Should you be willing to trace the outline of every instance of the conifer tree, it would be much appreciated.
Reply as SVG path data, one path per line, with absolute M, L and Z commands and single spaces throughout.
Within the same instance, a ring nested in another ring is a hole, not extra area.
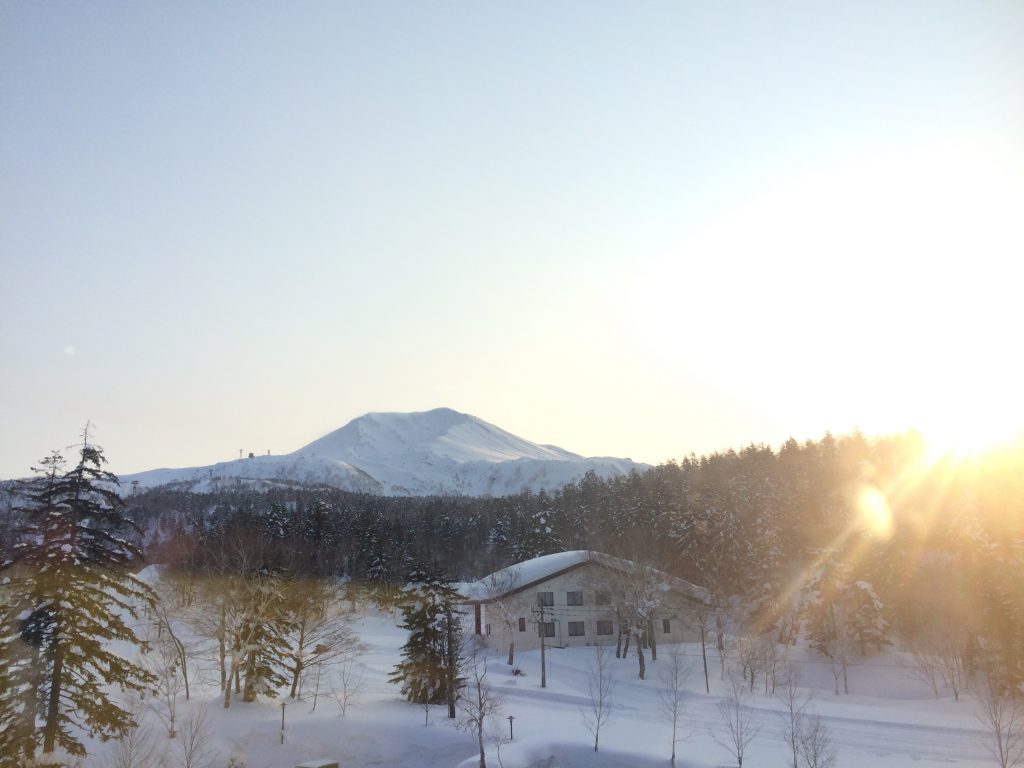
M 436 567 L 425 569 L 415 569 L 410 575 L 404 598 L 402 627 L 410 631 L 409 637 L 402 650 L 403 659 L 395 668 L 389 682 L 400 683 L 408 701 L 416 703 L 448 704 L 450 717 L 455 718 L 455 701 L 462 681 L 458 674 L 460 659 L 460 626 L 455 606 L 458 599 L 458 593 L 447 584 Z
M 135 617 L 139 607 L 155 600 L 152 590 L 131 573 L 141 554 L 124 533 L 138 528 L 124 516 L 116 476 L 105 470 L 102 449 L 90 443 L 87 425 L 76 466 L 64 473 L 62 456 L 56 452 L 42 461 L 39 478 L 25 489 L 26 504 L 21 508 L 27 522 L 9 560 L 3 563 L 3 626 L 0 665 L 7 668 L 0 704 L 0 722 L 17 726 L 3 737 L 2 753 L 12 760 L 32 760 L 40 746 L 44 755 L 61 749 L 71 756 L 83 756 L 82 733 L 103 738 L 120 735 L 133 725 L 132 715 L 109 697 L 109 686 L 141 692 L 155 681 L 149 672 L 109 650 L 113 641 L 142 645 L 127 620 Z

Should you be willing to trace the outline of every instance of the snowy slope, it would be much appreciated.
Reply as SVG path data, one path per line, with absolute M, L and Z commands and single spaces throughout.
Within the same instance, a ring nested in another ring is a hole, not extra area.
M 590 470 L 607 479 L 647 466 L 619 458 L 586 458 L 554 446 L 537 444 L 516 436 L 478 418 L 446 408 L 416 413 L 369 413 L 286 456 L 262 456 L 219 463 L 213 466 L 155 470 L 122 477 L 122 481 L 148 487 L 172 484 L 197 491 L 239 484 L 263 486 L 285 483 L 330 485 L 347 490 L 394 495 L 460 494 L 471 495 L 505 495 L 527 490 L 553 489 L 577 480 Z

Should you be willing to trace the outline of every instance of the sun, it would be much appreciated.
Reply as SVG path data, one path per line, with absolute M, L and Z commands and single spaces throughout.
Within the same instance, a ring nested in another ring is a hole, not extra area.
M 993 417 L 987 418 L 979 414 L 956 414 L 957 418 L 951 418 L 940 425 L 918 430 L 923 440 L 927 456 L 934 461 L 945 458 L 962 459 L 976 458 L 987 452 L 1019 442 L 1024 436 L 1024 427 L 1009 420 L 1005 411 L 1001 418 Z

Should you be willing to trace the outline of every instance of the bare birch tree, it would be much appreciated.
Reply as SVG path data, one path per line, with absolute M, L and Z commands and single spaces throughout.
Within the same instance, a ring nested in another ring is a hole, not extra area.
M 362 666 L 358 663 L 358 653 L 354 652 L 337 665 L 331 688 L 331 695 L 338 704 L 342 718 L 347 714 L 347 710 L 357 699 L 366 687 Z
M 182 574 L 164 570 L 156 587 L 158 598 L 152 610 L 156 621 L 158 638 L 169 643 L 175 654 L 177 661 L 176 665 L 181 675 L 186 702 L 190 699 L 189 660 L 189 651 L 176 625 L 188 609 L 195 603 L 196 595 L 195 578 L 188 574 Z
M 589 672 L 588 688 L 590 697 L 590 707 L 581 709 L 581 714 L 585 725 L 594 737 L 594 751 L 598 752 L 600 730 L 612 716 L 614 707 L 611 701 L 615 686 L 615 681 L 612 673 L 610 652 L 604 646 L 596 645 L 594 659 L 588 664 Z
M 669 650 L 667 662 L 659 671 L 660 684 L 658 692 L 664 719 L 670 723 L 672 732 L 670 765 L 675 766 L 676 756 L 676 744 L 689 736 L 689 732 L 684 736 L 680 736 L 680 720 L 685 710 L 685 684 L 690 672 L 683 650 L 679 645 L 673 645 Z
M 193 706 L 183 720 L 180 731 L 179 747 L 177 756 L 179 768 L 211 768 L 218 758 L 218 750 L 214 747 L 211 728 L 205 706 Z
M 978 695 L 979 707 L 977 715 L 986 732 L 986 745 L 1000 768 L 1010 768 L 1024 764 L 1024 707 L 998 680 L 995 675 L 988 675 L 982 682 Z
M 791 761 L 790 768 L 800 768 L 800 745 L 807 709 L 812 697 L 810 695 L 802 696 L 799 690 L 800 675 L 796 666 L 790 663 L 787 668 L 780 689 L 776 696 L 783 706 L 783 710 L 779 714 L 783 722 L 782 731 L 782 736 L 791 753 Z
M 143 653 L 140 659 L 140 664 L 155 676 L 154 695 L 148 702 L 148 708 L 162 723 L 170 740 L 177 736 L 176 721 L 178 699 L 184 687 L 184 680 L 181 667 L 178 647 L 168 632 L 163 632 L 148 640 L 148 651 Z
M 479 753 L 479 768 L 486 768 L 486 760 L 485 745 L 488 740 L 487 730 L 490 722 L 500 713 L 502 706 L 502 698 L 487 684 L 487 662 L 486 649 L 472 638 L 463 645 L 461 673 L 465 681 L 465 686 L 458 700 L 459 716 L 455 724 L 456 728 L 471 732 L 477 737 Z
M 488 610 L 493 610 L 495 615 L 507 634 L 509 643 L 507 665 L 514 665 L 514 656 L 515 634 L 518 615 L 518 609 L 514 599 L 508 595 L 519 582 L 520 569 L 515 565 L 490 574 L 483 582 L 488 600 Z
M 966 688 L 967 676 L 965 665 L 964 648 L 967 639 L 948 626 L 931 625 L 923 628 L 918 636 L 909 646 L 913 661 L 906 673 L 909 678 L 922 682 L 931 689 L 935 698 L 939 697 L 939 683 L 940 679 L 945 688 L 952 690 L 955 701 L 959 701 L 959 694 Z
M 131 724 L 122 733 L 115 742 L 107 763 L 108 768 L 151 768 L 156 762 L 157 750 L 155 741 L 149 724 L 143 715 L 144 711 L 142 704 L 137 698 L 133 697 L 126 707 L 131 716 Z
M 737 762 L 738 767 L 742 768 L 744 758 L 750 744 L 760 732 L 760 728 L 753 725 L 751 711 L 745 702 L 744 682 L 736 676 L 731 676 L 729 680 L 729 689 L 727 695 L 717 706 L 725 732 L 723 736 L 710 729 L 709 732 L 713 740 L 728 751 Z
M 639 668 L 639 677 L 642 681 L 646 676 L 645 642 L 655 611 L 662 603 L 667 587 L 665 583 L 665 574 L 652 566 L 641 562 L 632 561 L 627 563 L 628 567 L 614 570 L 609 568 L 604 581 L 620 614 L 620 628 L 628 628 L 625 647 L 621 656 L 626 656 L 630 639 L 634 642 Z
M 321 581 L 300 580 L 287 583 L 286 590 L 290 629 L 288 636 L 290 647 L 288 655 L 288 670 L 291 680 L 289 697 L 293 699 L 301 698 L 300 682 L 306 669 L 315 666 L 323 667 L 342 661 L 352 652 L 358 642 L 349 625 L 349 615 L 342 607 L 340 596 L 334 586 Z
M 837 759 L 837 752 L 827 728 L 819 715 L 812 715 L 805 718 L 801 728 L 799 753 L 806 768 L 833 768 Z

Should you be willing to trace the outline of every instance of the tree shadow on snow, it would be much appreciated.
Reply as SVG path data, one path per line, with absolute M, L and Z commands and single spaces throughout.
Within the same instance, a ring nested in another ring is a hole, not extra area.
M 611 750 L 602 750 L 595 753 L 591 747 L 574 744 L 552 744 L 550 753 L 543 757 L 538 757 L 528 764 L 528 768 L 668 768 L 671 764 L 668 759 Z M 676 768 L 705 768 L 706 763 L 695 763 L 687 761 L 684 756 L 677 754 Z

